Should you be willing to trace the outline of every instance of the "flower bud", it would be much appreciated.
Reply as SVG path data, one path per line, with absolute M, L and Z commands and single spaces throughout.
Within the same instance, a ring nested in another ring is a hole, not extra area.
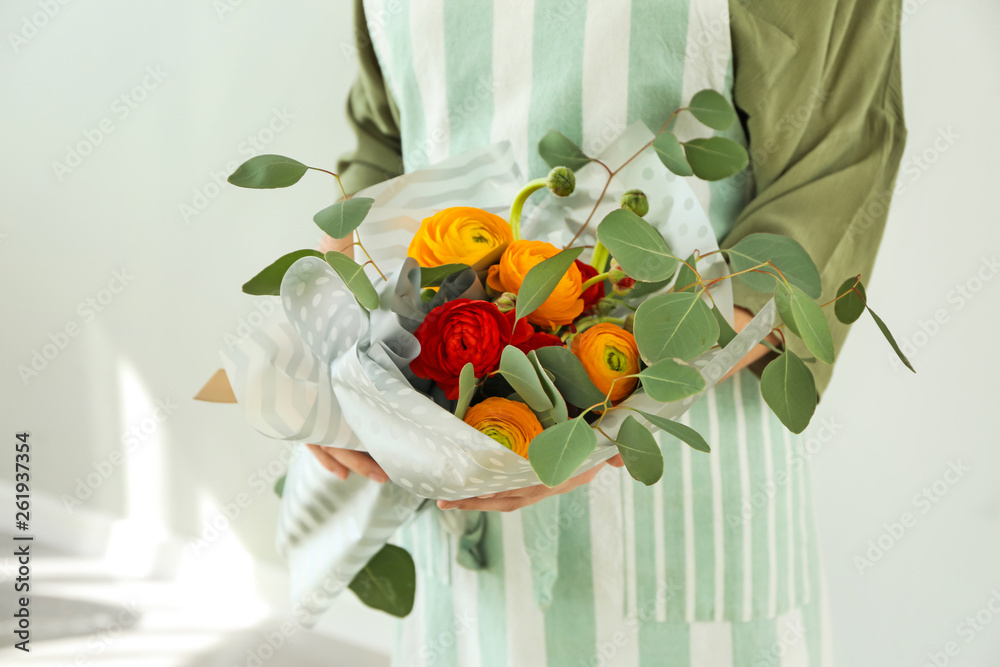
M 576 182 L 574 172 L 566 167 L 555 167 L 550 172 L 548 176 L 546 185 L 556 196 L 563 197 L 568 196 L 574 192 Z
M 621 207 L 631 211 L 641 217 L 645 216 L 649 210 L 649 205 L 647 197 L 643 191 L 639 189 L 631 189 L 624 193 L 620 201 Z
M 612 258 L 608 273 L 608 278 L 611 283 L 614 294 L 622 296 L 628 293 L 634 286 L 636 281 L 625 273 L 617 261 Z
M 635 313 L 632 312 L 627 315 L 623 324 L 623 329 L 628 332 L 634 334 Z
M 607 316 L 612 314 L 619 306 L 618 302 L 607 298 L 602 298 L 595 306 L 593 309 L 594 314 L 598 316 Z
M 516 303 L 517 295 L 510 292 L 503 292 L 494 302 L 502 313 L 508 312 L 516 308 Z

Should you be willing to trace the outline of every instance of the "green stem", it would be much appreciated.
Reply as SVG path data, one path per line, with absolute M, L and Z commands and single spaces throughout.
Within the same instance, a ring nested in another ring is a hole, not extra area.
M 546 186 L 547 182 L 547 178 L 541 178 L 530 182 L 518 193 L 511 207 L 509 218 L 509 223 L 511 227 L 513 240 L 517 241 L 521 239 L 520 230 L 520 224 L 522 209 L 529 196 L 536 191 Z
M 591 260 L 591 266 L 598 270 L 598 272 L 604 271 L 610 256 L 609 252 L 605 246 L 598 240 L 595 245 Z
M 582 284 L 581 289 L 581 295 L 590 287 L 605 280 L 609 278 L 609 273 L 605 272 L 597 275 L 589 279 Z
M 339 175 L 331 171 L 325 169 L 314 167 L 309 167 L 307 168 L 325 173 L 333 176 L 336 180 L 345 200 L 350 198 L 347 194 L 340 179 Z

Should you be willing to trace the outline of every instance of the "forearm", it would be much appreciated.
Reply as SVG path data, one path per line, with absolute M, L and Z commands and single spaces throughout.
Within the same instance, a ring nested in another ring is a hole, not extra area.
M 730 377 L 741 370 L 750 366 L 769 355 L 773 356 L 774 352 L 769 348 L 763 344 L 758 344 L 729 371 L 723 379 Z M 734 329 L 739 332 L 750 323 L 754 316 L 749 310 L 738 306 L 734 308 Z M 781 341 L 774 334 L 770 334 L 765 340 L 780 349 L 781 345 Z
M 353 235 L 343 239 L 335 239 L 323 233 L 323 237 L 319 243 L 318 250 L 324 253 L 334 251 L 342 253 L 353 259 Z

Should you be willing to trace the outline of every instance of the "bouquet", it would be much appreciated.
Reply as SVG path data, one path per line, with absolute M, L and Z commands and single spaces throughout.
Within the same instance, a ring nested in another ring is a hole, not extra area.
M 681 142 L 668 128 L 676 115 L 686 111 L 709 128 L 723 131 L 737 119 L 725 97 L 704 89 L 654 134 L 637 122 L 599 157 L 589 156 L 556 130 L 543 137 L 538 150 L 552 169 L 547 177 L 523 184 L 508 145 L 490 146 L 347 196 L 315 214 L 314 221 L 331 238 L 353 238 L 356 258 L 304 248 L 281 257 L 242 286 L 246 294 L 280 296 L 287 320 L 279 325 L 324 377 L 308 415 L 298 415 L 313 433 L 335 433 L 324 442 L 369 452 L 393 482 L 369 499 L 368 526 L 353 531 L 337 560 L 338 590 L 349 585 L 366 603 L 399 616 L 410 612 L 415 584 L 412 562 L 403 550 L 385 542 L 428 498 L 452 500 L 539 484 L 556 486 L 619 453 L 630 476 L 649 486 L 662 477 L 663 459 L 656 432 L 708 454 L 706 439 L 677 419 L 759 342 L 777 354 L 762 373 L 761 392 L 766 403 L 793 433 L 805 430 L 818 402 L 809 362 L 833 363 L 833 341 L 822 307 L 832 306 L 841 322 L 853 323 L 868 307 L 860 276 L 846 278 L 833 301 L 820 306 L 820 275 L 806 251 L 790 237 L 754 233 L 725 251 L 718 249 L 712 229 L 683 176 L 715 181 L 741 172 L 749 162 L 742 145 L 718 136 Z M 260 155 L 241 165 L 228 180 L 247 189 L 293 186 L 313 167 L 278 155 Z M 738 335 L 732 328 L 731 278 L 775 297 Z M 805 359 L 764 341 L 770 334 L 799 336 L 816 359 Z M 229 374 L 243 387 L 253 373 L 248 355 L 227 358 Z M 271 437 L 284 437 L 274 415 L 257 415 L 254 425 Z M 883 322 L 872 312 L 877 325 L 909 367 Z M 269 393 L 292 392 L 291 385 L 271 384 Z M 539 190 L 548 193 L 536 206 L 529 201 Z

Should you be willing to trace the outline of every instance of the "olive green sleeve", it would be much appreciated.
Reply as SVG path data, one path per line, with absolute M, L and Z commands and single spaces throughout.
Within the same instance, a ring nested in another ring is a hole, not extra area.
M 726 249 L 749 234 L 765 232 L 790 236 L 803 246 L 818 266 L 823 284 L 822 304 L 832 299 L 844 279 L 860 274 L 867 285 L 881 240 L 906 136 L 902 105 L 899 32 L 901 0 L 838 0 L 820 4 L 765 0 L 729 0 L 734 58 L 734 99 L 748 136 L 754 196 L 721 246 Z M 736 279 L 733 284 L 735 304 L 756 313 L 773 295 L 752 291 Z M 849 327 L 838 322 L 829 306 L 825 311 L 833 333 L 835 352 L 839 355 Z M 820 395 L 829 383 L 833 367 L 816 360 L 810 364 Z M 786 335 L 788 348 L 804 359 L 813 357 L 797 337 Z M 759 373 L 769 358 L 753 367 Z
M 362 0 L 354 0 L 354 52 L 357 57 L 359 70 L 348 96 L 346 110 L 348 122 L 355 135 L 356 149 L 340 157 L 337 164 L 337 170 L 348 193 L 352 193 L 374 184 L 402 174 L 403 170 L 398 110 L 388 91 L 369 33 Z

